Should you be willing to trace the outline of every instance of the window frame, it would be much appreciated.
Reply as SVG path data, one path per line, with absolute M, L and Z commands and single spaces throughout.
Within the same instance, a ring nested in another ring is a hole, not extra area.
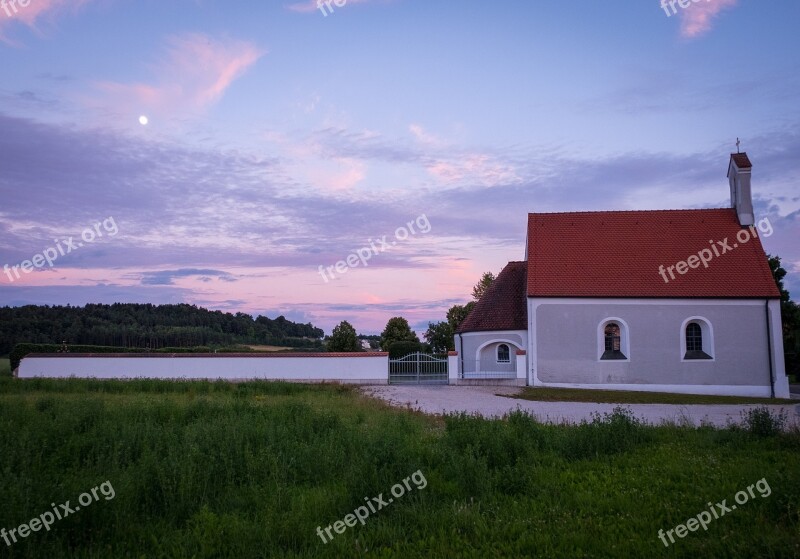
M 626 321 L 618 317 L 606 317 L 598 323 L 597 332 L 597 361 L 605 363 L 625 363 L 631 361 L 630 330 Z M 613 323 L 616 324 L 620 330 L 619 336 L 620 340 L 620 352 L 624 358 L 620 359 L 602 359 L 605 352 L 605 339 L 606 341 L 605 331 L 606 327 Z
M 511 364 L 511 357 L 510 346 L 506 343 L 501 342 L 497 345 L 496 352 L 496 364 Z M 506 348 L 508 357 L 507 360 L 500 360 L 500 350 L 501 346 Z
M 687 353 L 690 351 L 703 351 L 703 339 L 701 326 L 696 322 L 689 322 L 686 326 L 684 334 L 686 338 Z
M 681 325 L 679 333 L 680 343 L 680 361 L 683 363 L 707 363 L 716 361 L 714 333 L 712 324 L 707 318 L 700 316 L 693 316 L 684 320 Z M 696 324 L 700 327 L 702 343 L 702 352 L 709 356 L 709 358 L 687 358 L 687 340 L 686 338 L 687 330 L 690 324 Z

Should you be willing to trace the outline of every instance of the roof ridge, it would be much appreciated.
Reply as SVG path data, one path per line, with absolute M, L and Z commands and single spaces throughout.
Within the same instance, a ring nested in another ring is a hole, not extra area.
M 588 214 L 625 214 L 642 213 L 695 212 L 718 211 L 725 211 L 733 209 L 728 207 L 721 208 L 701 208 L 679 209 L 667 209 L 645 210 L 587 210 L 556 212 L 529 212 L 528 216 L 553 215 Z

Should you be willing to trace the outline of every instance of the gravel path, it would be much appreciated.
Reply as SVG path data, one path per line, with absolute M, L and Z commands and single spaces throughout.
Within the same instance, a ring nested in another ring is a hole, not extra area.
M 432 414 L 463 412 L 490 417 L 499 417 L 517 409 L 525 410 L 543 422 L 558 423 L 575 423 L 585 420 L 591 420 L 593 413 L 611 412 L 616 404 L 565 402 L 538 402 L 504 397 L 499 394 L 514 395 L 522 389 L 515 387 L 489 386 L 440 386 L 392 385 L 362 387 L 363 392 L 370 396 L 382 399 L 395 406 L 406 407 Z M 660 404 L 624 404 L 623 406 L 631 409 L 636 417 L 653 424 L 665 422 L 691 423 L 698 426 L 702 421 L 723 428 L 730 422 L 741 422 L 741 411 L 758 406 L 748 405 L 682 405 Z M 789 423 L 800 426 L 800 406 L 776 406 L 769 406 L 777 412 L 782 409 L 787 412 Z

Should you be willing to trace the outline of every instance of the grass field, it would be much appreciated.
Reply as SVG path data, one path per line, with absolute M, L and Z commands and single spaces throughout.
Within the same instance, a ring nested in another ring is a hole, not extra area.
M 0 378 L 0 527 L 10 530 L 68 500 L 74 509 L 81 494 L 99 486 L 98 500 L 9 546 L 0 540 L 5 556 L 54 558 L 171 557 L 223 558 L 290 557 L 475 557 L 798 557 L 800 550 L 800 434 L 758 436 L 746 430 L 641 426 L 622 411 L 581 426 L 544 425 L 519 412 L 500 422 L 459 415 L 436 418 L 390 407 L 360 395 L 356 388 L 272 383 L 216 383 L 20 380 Z M 666 548 L 658 537 L 658 529 L 669 530 L 724 500 L 731 506 L 735 494 L 762 479 L 771 489 L 768 497 L 756 492 L 748 502 Z M 337 535 L 335 524 L 374 497 L 391 498 L 390 489 L 418 471 L 426 485 L 411 484 L 402 495 L 358 524 Z M 323 544 L 315 530 L 333 525 L 334 540 Z
M 671 404 L 680 405 L 703 404 L 726 404 L 730 405 L 753 404 L 798 404 L 796 400 L 724 396 L 681 394 L 627 391 L 596 390 L 561 388 L 534 388 L 526 387 L 518 395 L 499 394 L 506 397 L 536 401 L 559 402 L 584 402 L 630 404 Z

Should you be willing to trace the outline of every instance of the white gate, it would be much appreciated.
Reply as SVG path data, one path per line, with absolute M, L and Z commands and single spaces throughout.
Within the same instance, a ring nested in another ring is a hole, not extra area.
M 389 360 L 389 384 L 448 384 L 448 358 L 438 358 L 431 355 L 417 352 L 400 358 Z

